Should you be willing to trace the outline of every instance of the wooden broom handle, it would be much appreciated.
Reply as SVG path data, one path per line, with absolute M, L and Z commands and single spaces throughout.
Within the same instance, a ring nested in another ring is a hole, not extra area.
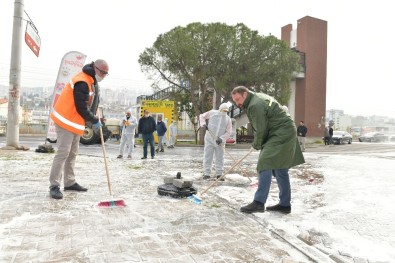
M 248 157 L 253 150 L 253 148 L 251 148 L 249 152 L 243 157 L 228 169 L 223 175 L 218 178 L 204 190 L 201 194 L 202 195 L 208 191 L 211 188 L 220 180 L 226 175 L 230 172 L 237 166 L 247 157 Z

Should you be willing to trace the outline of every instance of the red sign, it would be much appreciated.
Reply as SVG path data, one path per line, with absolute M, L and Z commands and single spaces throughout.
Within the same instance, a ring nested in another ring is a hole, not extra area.
M 41 40 L 38 34 L 38 32 L 34 25 L 32 23 L 28 22 L 26 26 L 25 37 L 25 42 L 37 57 L 39 56 L 39 53 L 41 44 Z

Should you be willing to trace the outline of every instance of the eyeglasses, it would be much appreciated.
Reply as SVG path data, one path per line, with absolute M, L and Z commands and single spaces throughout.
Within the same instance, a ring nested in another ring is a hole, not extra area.
M 94 67 L 103 75 L 107 76 L 110 74 L 106 71 L 104 71 L 100 69 L 96 66 Z

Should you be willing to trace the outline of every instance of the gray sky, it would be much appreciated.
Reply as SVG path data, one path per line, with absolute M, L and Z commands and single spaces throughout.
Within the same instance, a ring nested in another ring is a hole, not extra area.
M 37 27 L 41 40 L 41 50 L 38 59 L 24 42 L 22 48 L 22 86 L 54 86 L 61 59 L 69 51 L 78 51 L 87 55 L 86 63 L 102 57 L 110 64 L 110 75 L 102 82 L 101 87 L 128 89 L 131 94 L 151 94 L 147 78 L 141 71 L 137 61 L 139 54 L 152 45 L 159 34 L 165 33 L 177 26 L 184 26 L 193 22 L 209 23 L 214 22 L 222 22 L 231 25 L 242 23 L 263 35 L 281 36 L 281 27 L 291 23 L 295 29 L 297 20 L 305 16 L 310 16 L 328 21 L 327 109 L 343 109 L 347 115 L 385 115 L 395 117 L 393 78 L 395 55 L 391 48 L 393 27 L 391 1 L 341 0 L 282 0 L 274 1 L 252 0 L 204 0 L 196 1 L 174 0 L 152 0 L 138 1 L 116 0 L 112 1 L 100 0 L 72 0 L 64 1 L 42 0 L 24 0 L 25 10 Z M 0 85 L 8 85 L 12 35 L 14 0 L 2 0 L 0 12 Z

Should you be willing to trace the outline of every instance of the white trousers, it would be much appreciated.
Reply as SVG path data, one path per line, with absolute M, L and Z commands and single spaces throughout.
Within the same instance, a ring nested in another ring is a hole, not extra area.
M 134 150 L 134 134 L 126 133 L 122 134 L 120 145 L 119 154 L 119 155 L 123 155 L 124 153 L 124 149 L 126 145 L 127 147 L 127 154 L 130 155 L 131 155 Z

